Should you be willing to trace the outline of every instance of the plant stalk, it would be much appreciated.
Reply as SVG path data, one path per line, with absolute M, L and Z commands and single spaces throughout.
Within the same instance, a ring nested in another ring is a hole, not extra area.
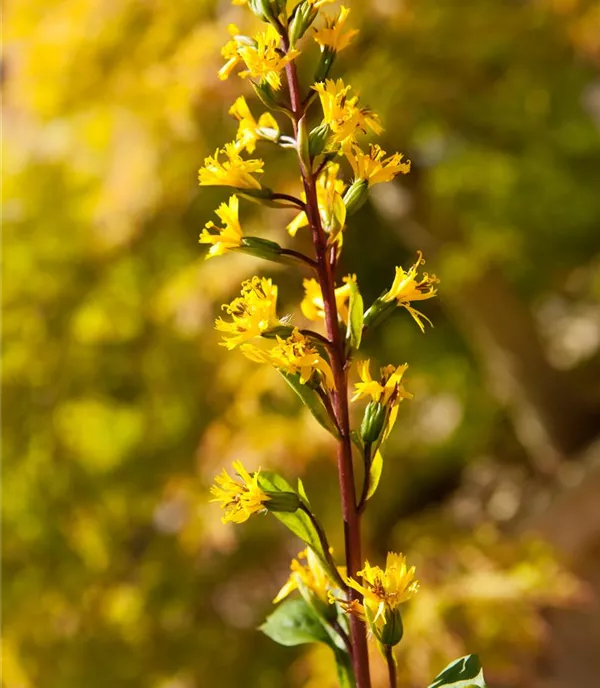
M 316 258 L 318 279 L 323 294 L 325 321 L 328 337 L 331 342 L 330 357 L 335 386 L 333 394 L 333 406 L 340 433 L 337 450 L 337 461 L 343 518 L 347 574 L 353 578 L 362 567 L 360 516 L 356 503 L 355 486 L 349 418 L 345 342 L 339 327 L 335 291 L 334 268 L 327 245 L 327 238 L 322 226 L 319 210 L 314 175 L 299 156 L 306 201 L 306 213 L 311 229 Z M 357 688 L 371 688 L 366 631 L 364 623 L 354 615 L 350 615 L 350 636 L 352 647 L 352 660 Z M 305 114 L 305 106 L 302 100 L 295 64 L 291 62 L 285 65 L 290 96 L 294 133 L 297 139 L 299 124 Z M 289 42 L 286 33 L 281 31 L 283 48 L 287 53 Z M 352 589 L 346 589 L 350 599 L 360 599 L 360 594 Z
M 395 659 L 393 653 L 393 647 L 386 644 L 385 649 L 385 656 L 388 668 L 389 684 L 390 688 L 397 688 L 397 675 L 396 664 Z

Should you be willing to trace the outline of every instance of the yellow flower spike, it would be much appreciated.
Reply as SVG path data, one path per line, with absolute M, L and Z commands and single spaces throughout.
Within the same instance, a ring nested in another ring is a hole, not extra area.
M 258 347 L 251 344 L 243 344 L 240 350 L 252 361 L 269 363 L 279 370 L 289 374 L 299 374 L 301 384 L 307 384 L 316 372 L 320 374 L 327 388 L 333 389 L 335 385 L 332 371 L 328 362 L 321 356 L 316 348 L 311 343 L 307 336 L 303 334 L 296 328 L 287 339 L 276 336 L 276 345 L 267 350 Z
M 328 48 L 335 52 L 339 52 L 346 48 L 359 31 L 354 29 L 343 32 L 346 21 L 349 14 L 350 10 L 342 5 L 337 17 L 325 18 L 325 26 L 321 29 L 315 31 L 314 36 L 315 41 L 320 45 L 322 51 Z
M 429 319 L 410 305 L 412 301 L 426 300 L 437 296 L 435 284 L 439 283 L 439 279 L 434 275 L 423 273 L 420 281 L 417 277 L 418 268 L 425 263 L 422 253 L 418 250 L 418 259 L 407 272 L 401 267 L 396 267 L 396 273 L 394 281 L 389 291 L 384 295 L 383 300 L 389 302 L 395 299 L 398 305 L 407 309 L 422 331 L 424 330 L 423 320 L 432 325 Z
M 324 123 L 330 126 L 332 133 L 330 143 L 347 146 L 351 144 L 358 133 L 366 133 L 368 129 L 379 135 L 383 130 L 378 116 L 369 109 L 358 107 L 358 96 L 349 97 L 350 86 L 346 86 L 342 79 L 334 80 L 329 79 L 322 83 L 314 84 L 313 89 L 318 93 L 324 115 Z
M 363 569 L 356 574 L 362 577 L 362 584 L 351 578 L 346 578 L 346 583 L 363 596 L 363 606 L 368 613 L 366 617 L 372 619 L 372 625 L 379 626 L 385 624 L 387 615 L 396 610 L 398 606 L 415 595 L 419 588 L 419 584 L 415 579 L 415 566 L 408 568 L 406 564 L 406 558 L 401 554 L 389 552 L 387 558 L 384 571 L 378 566 L 371 566 L 367 560 Z
M 230 197 L 228 204 L 222 203 L 215 212 L 225 226 L 223 227 L 217 227 L 213 221 L 206 223 L 205 228 L 200 235 L 199 242 L 212 245 L 206 256 L 207 259 L 216 256 L 221 255 L 241 245 L 242 236 L 242 230 L 238 219 L 239 203 L 238 197 L 234 195 Z
M 325 316 L 324 307 L 324 303 L 320 284 L 313 278 L 303 280 L 303 286 L 305 290 L 305 295 L 300 305 L 302 312 L 306 318 L 312 321 L 323 320 Z M 350 281 L 356 281 L 356 275 L 349 275 L 343 279 L 344 285 L 335 289 L 336 302 L 338 313 L 343 322 L 347 325 L 348 317 L 348 304 L 350 293 Z
M 217 150 L 214 156 L 207 157 L 204 162 L 204 166 L 199 171 L 199 186 L 230 186 L 241 189 L 262 189 L 260 182 L 251 175 L 256 174 L 262 174 L 264 170 L 264 163 L 261 159 L 245 160 L 240 156 L 235 143 L 229 143 L 221 150 Z M 223 162 L 218 158 L 224 153 L 226 158 Z
M 271 279 L 261 278 L 256 276 L 242 283 L 241 296 L 235 299 L 229 304 L 224 305 L 223 309 L 232 317 L 232 321 L 228 322 L 219 317 L 214 325 L 217 330 L 225 333 L 222 344 L 231 350 L 242 343 L 254 338 L 259 337 L 265 332 L 281 324 L 276 314 L 278 287 L 273 284 Z
M 410 171 L 411 161 L 402 162 L 403 154 L 396 153 L 386 158 L 386 153 L 379 145 L 371 144 L 369 154 L 365 154 L 357 144 L 344 145 L 344 152 L 354 172 L 355 179 L 368 181 L 368 186 L 391 181 L 399 174 L 405 174 Z
M 303 586 L 312 594 L 322 602 L 328 605 L 332 603 L 329 596 L 329 591 L 333 587 L 327 574 L 315 553 L 309 547 L 298 554 L 297 559 L 293 559 L 290 566 L 291 572 L 290 577 L 274 599 L 272 603 L 278 603 L 300 587 Z M 306 564 L 301 563 L 299 560 L 306 560 Z
M 321 172 L 317 180 L 316 187 L 319 210 L 323 227 L 328 233 L 337 231 L 341 232 L 346 220 L 346 208 L 343 202 L 342 194 L 346 186 L 345 182 L 337 177 L 341 166 L 337 163 L 329 163 Z M 302 210 L 287 226 L 288 234 L 295 236 L 299 228 L 309 225 L 306 213 Z M 341 241 L 341 233 L 337 241 Z M 302 200 L 306 200 L 304 194 Z
M 268 138 L 276 138 L 279 133 L 279 125 L 270 113 L 263 113 L 259 118 L 258 123 L 254 118 L 244 97 L 239 96 L 229 111 L 229 114 L 239 121 L 239 125 L 235 143 L 237 150 L 241 151 L 245 149 L 248 153 L 252 154 L 255 150 L 257 141 L 266 138 L 261 130 L 272 130 L 273 136 Z
M 251 515 L 265 510 L 265 505 L 269 498 L 263 490 L 258 486 L 258 477 L 260 469 L 251 476 L 240 461 L 235 461 L 232 465 L 239 477 L 238 481 L 229 475 L 225 469 L 215 477 L 215 485 L 211 486 L 210 491 L 213 496 L 210 502 L 220 502 L 225 514 L 222 518 L 223 523 L 231 522 L 238 523 L 245 522 Z

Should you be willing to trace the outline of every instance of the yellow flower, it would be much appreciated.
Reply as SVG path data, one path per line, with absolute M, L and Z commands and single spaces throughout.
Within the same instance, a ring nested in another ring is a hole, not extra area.
M 328 576 L 316 554 L 309 547 L 298 554 L 298 558 L 292 560 L 290 567 L 291 571 L 290 577 L 272 602 L 277 603 L 285 598 L 295 590 L 303 587 L 324 603 L 328 605 L 332 603 L 328 594 L 333 587 Z M 306 560 L 306 564 L 300 563 L 300 560 Z
M 232 317 L 232 322 L 226 322 L 222 318 L 218 318 L 215 324 L 217 330 L 226 333 L 222 344 L 230 350 L 242 343 L 259 336 L 270 329 L 281 324 L 276 313 L 278 287 L 273 284 L 271 279 L 261 278 L 256 276 L 242 283 L 241 296 L 222 308 Z
M 349 97 L 350 86 L 345 86 L 342 78 L 336 81 L 327 79 L 324 83 L 317 83 L 313 87 L 319 95 L 324 115 L 324 123 L 330 126 L 332 134 L 331 143 L 348 145 L 358 133 L 366 133 L 369 127 L 375 134 L 379 134 L 384 130 L 379 122 L 379 117 L 368 108 L 361 108 L 357 106 L 358 96 Z
M 214 222 L 210 221 L 206 223 L 205 228 L 202 232 L 199 239 L 199 243 L 213 244 L 205 257 L 208 258 L 219 255 L 240 246 L 242 238 L 242 230 L 238 219 L 239 203 L 238 197 L 234 195 L 230 197 L 228 204 L 222 203 L 215 212 L 225 226 L 223 227 L 217 227 Z
M 340 165 L 336 163 L 330 163 L 320 173 L 316 184 L 317 198 L 322 224 L 325 231 L 335 238 L 337 232 L 341 241 L 341 231 L 345 225 L 346 215 L 346 208 L 342 197 L 346 184 L 342 179 L 338 179 Z M 303 210 L 288 224 L 287 229 L 291 236 L 295 236 L 299 228 L 309 225 L 306 214 Z M 302 199 L 306 200 L 305 194 Z
M 301 383 L 306 385 L 316 372 L 321 375 L 328 389 L 333 389 L 335 385 L 332 371 L 330 365 L 320 354 L 307 337 L 296 328 L 286 340 L 276 336 L 276 345 L 269 349 L 265 350 L 250 344 L 244 344 L 241 348 L 244 354 L 251 360 L 258 362 L 266 362 L 271 364 L 276 368 L 289 374 L 299 374 Z
M 239 96 L 229 111 L 229 114 L 239 121 L 238 131 L 236 135 L 236 148 L 241 151 L 245 149 L 248 153 L 252 154 L 256 147 L 256 141 L 266 137 L 264 136 L 265 130 L 273 130 L 271 139 L 278 136 L 279 128 L 277 123 L 273 116 L 269 113 L 262 113 L 257 123 L 252 115 L 244 97 Z
M 392 181 L 399 173 L 405 174 L 410 171 L 410 161 L 402 162 L 403 154 L 397 153 L 385 158 L 386 152 L 382 150 L 380 146 L 375 144 L 370 144 L 370 151 L 368 155 L 363 152 L 357 144 L 344 145 L 344 152 L 353 169 L 356 180 L 361 179 L 367 181 L 369 186 L 380 183 Z
M 352 399 L 353 402 L 370 396 L 372 400 L 386 405 L 393 395 L 399 400 L 413 398 L 413 395 L 405 390 L 402 384 L 402 378 L 408 367 L 408 363 L 397 367 L 390 365 L 380 369 L 380 380 L 373 380 L 370 371 L 370 360 L 367 359 L 357 362 L 357 369 L 361 382 L 355 384 L 355 393 Z
M 376 625 L 380 622 L 385 623 L 388 612 L 394 612 L 400 604 L 414 596 L 418 589 L 418 582 L 414 580 L 415 572 L 415 567 L 407 568 L 405 556 L 389 552 L 387 556 L 385 571 L 378 566 L 372 567 L 367 560 L 365 566 L 357 575 L 362 577 L 362 585 L 352 578 L 346 578 L 347 584 L 362 595 L 364 609 L 371 624 Z
M 410 305 L 412 301 L 426 300 L 436 296 L 437 292 L 435 284 L 439 283 L 439 279 L 434 275 L 423 274 L 420 280 L 417 279 L 417 272 L 420 266 L 425 263 L 421 252 L 418 250 L 418 258 L 414 265 L 407 271 L 405 272 L 402 267 L 396 267 L 396 273 L 394 281 L 389 291 L 384 295 L 383 300 L 387 302 L 391 301 L 395 299 L 399 305 L 407 309 L 422 331 L 424 331 L 423 319 L 431 325 L 431 321 L 425 316 Z
M 251 175 L 256 174 L 262 174 L 264 166 L 263 161 L 259 159 L 251 160 L 243 160 L 237 151 L 235 143 L 229 143 L 221 150 L 217 150 L 214 156 L 207 157 L 204 162 L 204 166 L 199 171 L 199 185 L 206 186 L 230 186 L 238 188 L 261 189 L 261 183 Z M 223 152 L 228 160 L 222 162 L 218 159 Z
M 219 78 L 223 80 L 228 78 L 240 61 L 244 62 L 247 69 L 239 73 L 240 78 L 252 77 L 268 83 L 273 89 L 278 90 L 281 86 L 280 71 L 300 53 L 297 49 L 291 49 L 284 55 L 279 49 L 280 37 L 276 29 L 271 25 L 251 39 L 238 35 L 240 30 L 234 25 L 229 25 L 229 32 L 232 37 L 222 49 L 222 55 L 227 61 L 219 72 Z
M 329 4 L 333 2 L 336 2 L 338 0 L 308 0 L 309 5 L 313 7 L 318 9 L 326 4 Z
M 303 286 L 305 290 L 305 295 L 300 305 L 302 312 L 306 318 L 312 321 L 324 320 L 325 315 L 323 298 L 321 288 L 318 282 L 313 278 L 303 280 Z M 356 282 L 356 275 L 349 275 L 343 278 L 344 285 L 335 289 L 335 295 L 338 314 L 345 324 L 348 320 L 348 304 L 350 293 L 350 282 Z
M 241 523 L 245 521 L 253 514 L 265 510 L 265 503 L 270 499 L 258 485 L 258 477 L 260 469 L 250 476 L 240 461 L 235 461 L 232 465 L 241 480 L 236 480 L 229 475 L 225 469 L 215 479 L 215 485 L 211 486 L 212 502 L 221 502 L 221 507 L 226 511 L 222 519 L 224 523 L 230 522 Z
M 344 6 L 340 6 L 339 16 L 325 19 L 325 25 L 322 29 L 315 31 L 314 36 L 315 41 L 320 45 L 322 51 L 328 48 L 336 52 L 339 52 L 347 47 L 355 36 L 360 32 L 357 30 L 350 30 L 345 33 L 342 33 L 350 10 Z

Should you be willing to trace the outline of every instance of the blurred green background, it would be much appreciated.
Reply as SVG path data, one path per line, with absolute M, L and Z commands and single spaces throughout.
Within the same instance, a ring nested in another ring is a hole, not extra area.
M 226 112 L 238 93 L 252 96 L 247 82 L 216 80 L 229 21 L 253 31 L 249 12 L 224 0 L 29 0 L 6 8 L 4 32 L 3 327 L 3 677 L 4 688 L 223 688 L 237 686 L 326 688 L 335 684 L 327 654 L 316 648 L 283 649 L 256 632 L 300 547 L 272 518 L 256 518 L 242 527 L 222 526 L 218 507 L 207 502 L 213 475 L 235 459 L 303 478 L 316 510 L 341 550 L 336 474 L 330 440 L 281 385 L 275 372 L 221 349 L 211 324 L 249 274 L 270 274 L 279 282 L 283 312 L 297 313 L 302 276 L 234 254 L 206 262 L 197 235 L 227 191 L 197 187 L 197 170 L 205 157 L 234 136 L 236 125 Z M 596 685 L 600 616 L 600 479 L 598 441 L 600 398 L 600 4 L 586 0 L 349 0 L 352 24 L 362 32 L 335 67 L 383 117 L 383 148 L 404 151 L 413 162 L 412 174 L 377 188 L 346 232 L 343 272 L 356 272 L 367 303 L 391 282 L 394 265 L 410 266 L 419 247 L 441 280 L 440 298 L 423 305 L 436 326 L 425 335 L 401 312 L 366 342 L 366 352 L 383 364 L 410 362 L 406 385 L 416 398 L 404 404 L 388 450 L 383 483 L 365 518 L 366 552 L 379 563 L 388 549 L 402 550 L 417 567 L 422 591 L 407 608 L 399 661 L 403 687 L 424 687 L 445 664 L 465 652 L 480 652 L 490 684 L 499 687 L 587 688 Z M 245 232 L 283 240 L 288 213 L 242 205 Z M 266 181 L 288 191 L 299 187 L 293 156 L 265 148 Z M 375 686 L 384 685 L 383 665 L 374 654 Z M 314 57 L 301 60 L 307 82 Z M 301 232 L 296 241 L 307 250 L 308 235 Z

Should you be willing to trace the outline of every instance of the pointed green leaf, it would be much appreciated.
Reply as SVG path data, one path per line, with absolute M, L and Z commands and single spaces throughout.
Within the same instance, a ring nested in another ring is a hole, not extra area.
M 364 308 L 363 299 L 361 295 L 357 284 L 353 279 L 348 282 L 350 287 L 349 306 L 349 313 L 347 331 L 347 339 L 350 343 L 351 347 L 356 350 L 360 347 L 362 335 L 364 315 Z
M 282 602 L 258 629 L 264 633 L 274 641 L 285 646 L 292 646 L 314 642 L 321 642 L 334 647 L 332 639 L 311 607 L 301 598 L 294 598 Z
M 375 492 L 377 488 L 381 478 L 383 466 L 383 459 L 382 454 L 377 450 L 369 468 L 369 484 L 366 496 L 367 500 L 371 498 Z
M 337 438 L 339 435 L 322 401 L 317 392 L 306 384 L 300 383 L 300 374 L 289 374 L 280 370 L 279 372 L 288 384 L 300 398 L 304 404 L 310 411 L 320 425 Z
M 298 493 L 307 506 L 310 507 L 310 503 L 307 495 L 305 489 L 303 482 L 299 477 L 298 480 Z
M 437 676 L 432 684 L 427 688 L 486 688 L 483 672 L 478 655 L 468 655 L 453 662 L 449 665 Z
M 350 656 L 346 652 L 339 650 L 334 651 L 335 656 L 336 666 L 340 688 L 355 688 L 356 684 Z

